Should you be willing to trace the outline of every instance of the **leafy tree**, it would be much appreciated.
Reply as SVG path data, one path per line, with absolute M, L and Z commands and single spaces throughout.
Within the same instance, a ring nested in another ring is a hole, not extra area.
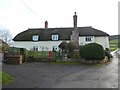
M 74 43 L 70 42 L 68 43 L 64 41 L 59 45 L 59 49 L 60 47 L 62 51 L 62 53 L 66 53 L 67 54 L 69 58 L 73 55 L 74 55 L 74 51 L 76 47 Z
M 67 53 L 69 58 L 76 53 L 74 52 L 76 51 L 74 51 L 76 47 L 74 43 L 73 42 L 69 42 L 68 44 L 67 42 Z

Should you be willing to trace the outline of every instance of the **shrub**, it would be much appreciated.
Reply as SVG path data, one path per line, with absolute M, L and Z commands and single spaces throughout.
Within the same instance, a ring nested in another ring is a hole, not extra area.
M 75 55 L 75 51 L 74 51 L 76 47 L 74 43 L 72 42 L 66 43 L 68 42 L 63 41 L 59 46 L 59 48 L 61 48 L 63 54 L 67 54 L 67 57 L 70 58 L 71 58 L 71 56 Z
M 80 59 L 80 56 L 79 51 L 74 51 L 74 54 L 70 56 L 72 57 L 70 58 L 76 59 Z
M 68 56 L 66 57 L 71 58 L 71 56 L 75 55 L 75 51 L 74 51 L 76 47 L 74 43 L 71 42 L 67 43 L 67 52 Z
M 20 48 L 14 47 L 9 47 L 7 51 L 10 53 L 20 53 Z
M 48 52 L 46 51 L 43 52 L 39 51 L 28 51 L 28 57 L 41 58 L 46 58 L 44 57 L 48 58 L 47 57 Z
M 80 49 L 80 54 L 82 58 L 90 60 L 101 60 L 105 58 L 105 55 L 104 50 L 102 46 L 96 43 L 91 43 L 86 45 Z

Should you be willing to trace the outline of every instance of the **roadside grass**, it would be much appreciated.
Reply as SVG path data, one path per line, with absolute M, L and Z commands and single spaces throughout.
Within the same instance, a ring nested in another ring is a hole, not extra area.
M 49 64 L 64 65 L 83 65 L 96 66 L 101 66 L 103 64 L 96 64 L 98 63 L 94 64 L 87 63 L 77 62 L 69 62 L 66 61 L 62 62 L 49 62 Z
M 48 62 L 51 64 L 82 64 L 79 62 Z
M 0 83 L 4 85 L 7 85 L 13 82 L 13 77 L 6 73 L 1 71 L 0 74 Z

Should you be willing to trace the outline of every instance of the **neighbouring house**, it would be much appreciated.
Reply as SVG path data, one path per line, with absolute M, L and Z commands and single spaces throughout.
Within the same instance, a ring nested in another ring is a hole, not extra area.
M 10 46 L 8 44 L 1 39 L 0 40 L 0 52 L 2 52 L 8 48 Z
M 8 50 L 6 49 L 10 46 L 8 44 L 1 39 L 0 40 L 0 63 L 3 61 L 4 57 L 4 50 Z
M 77 46 L 82 46 L 89 43 L 97 43 L 103 46 L 104 50 L 105 48 L 109 48 L 109 34 L 108 34 L 104 32 L 94 28 L 90 26 L 86 27 L 77 27 L 77 16 L 75 12 L 75 15 L 73 17 L 73 23 L 74 27 L 58 28 L 48 28 L 48 23 L 49 22 L 45 21 L 45 28 L 29 28 L 29 29 L 22 32 L 16 35 L 13 39 L 14 43 L 13 41 L 11 45 L 13 47 L 26 48 L 28 50 L 41 51 L 43 50 L 48 51 L 52 51 L 53 49 L 53 48 L 58 51 L 59 49 L 59 47 L 58 47 L 61 43 L 63 41 L 70 42 L 70 41 L 74 42 Z

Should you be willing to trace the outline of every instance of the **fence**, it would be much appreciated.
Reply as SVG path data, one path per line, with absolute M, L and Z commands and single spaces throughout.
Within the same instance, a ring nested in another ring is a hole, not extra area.
M 9 64 L 23 64 L 21 63 L 25 62 L 25 55 L 19 54 L 11 54 L 5 53 L 4 56 L 4 61 L 2 62 Z

